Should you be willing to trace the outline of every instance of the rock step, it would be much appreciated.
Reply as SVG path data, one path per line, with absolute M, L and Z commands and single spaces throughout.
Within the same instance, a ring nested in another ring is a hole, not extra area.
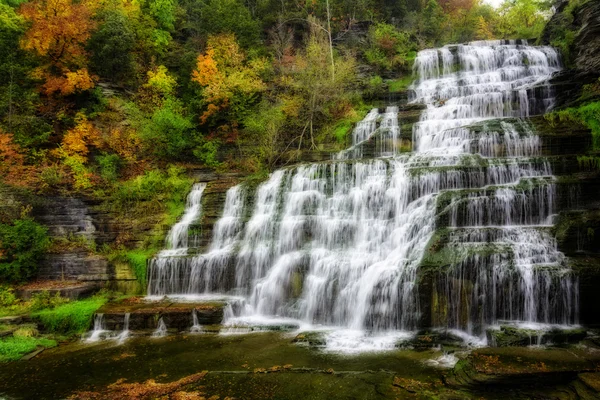
M 109 303 L 98 310 L 96 314 L 104 314 L 104 329 L 112 331 L 122 331 L 126 314 L 129 313 L 129 329 L 133 331 L 157 329 L 158 321 L 162 318 L 167 328 L 179 331 L 188 331 L 193 324 L 193 313 L 195 309 L 199 325 L 217 325 L 222 323 L 224 312 L 225 303 L 214 302 L 210 303 L 203 302 L 199 303 L 178 303 L 165 301 L 157 302 L 145 302 L 135 298 L 116 303 Z

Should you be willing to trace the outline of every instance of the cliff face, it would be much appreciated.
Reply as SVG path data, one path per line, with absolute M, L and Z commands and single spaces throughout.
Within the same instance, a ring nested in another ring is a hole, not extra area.
M 553 82 L 556 86 L 557 92 L 557 107 L 572 105 L 580 97 L 583 85 L 595 82 L 600 76 L 600 1 L 590 0 L 579 6 L 569 5 L 569 1 L 563 1 L 557 6 L 557 11 L 547 24 L 541 39 L 542 44 L 551 45 L 561 44 L 567 48 L 563 48 L 564 55 L 568 68 L 553 78 Z
M 563 186 L 569 186 L 570 196 L 575 202 L 567 209 L 563 209 L 558 217 L 555 232 L 560 250 L 568 256 L 572 268 L 577 271 L 579 277 L 580 297 L 580 322 L 586 325 L 600 325 L 596 306 L 600 301 L 600 219 L 600 199 L 597 195 L 600 191 L 600 169 L 592 162 L 597 156 L 597 150 L 589 143 L 570 154 L 578 161 L 564 170 Z M 559 109 L 578 105 L 585 101 L 596 100 L 588 93 L 584 95 L 583 86 L 599 81 L 600 73 L 600 1 L 590 0 L 578 6 L 575 1 L 563 1 L 558 5 L 556 14 L 550 20 L 541 39 L 543 44 L 556 45 L 562 44 L 567 68 L 553 78 L 556 91 L 556 103 L 555 107 Z M 573 140 L 578 128 L 569 123 L 562 124 L 564 133 Z M 556 127 L 548 126 L 547 130 L 556 134 Z M 588 130 L 587 137 L 592 138 Z

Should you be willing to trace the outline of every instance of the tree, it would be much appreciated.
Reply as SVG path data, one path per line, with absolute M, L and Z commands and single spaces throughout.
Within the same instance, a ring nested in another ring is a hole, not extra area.
M 19 145 L 15 143 L 11 134 L 5 133 L 0 130 L 0 181 L 11 185 L 25 187 L 32 186 L 35 182 L 35 168 L 25 165 L 25 158 L 23 154 L 23 150 Z
M 330 67 L 330 49 L 328 39 L 324 31 L 311 24 L 310 34 L 304 51 L 299 53 L 289 71 L 290 77 L 289 88 L 298 101 L 287 102 L 291 104 L 298 103 L 298 120 L 302 123 L 300 133 L 297 138 L 298 148 L 301 148 L 307 135 L 312 148 L 316 147 L 315 138 L 316 130 L 338 109 L 344 109 L 343 105 L 349 102 L 350 91 L 355 81 L 355 70 L 356 62 L 352 56 L 341 57 L 334 54 L 335 59 L 336 73 L 332 78 Z
M 493 38 L 493 34 L 490 29 L 488 24 L 484 18 L 483 16 L 479 16 L 477 20 L 477 25 L 476 38 L 480 40 L 488 40 Z
M 71 0 L 36 0 L 21 5 L 20 12 L 30 25 L 21 43 L 23 49 L 32 51 L 42 58 L 44 64 L 37 72 L 37 76 L 45 81 L 43 91 L 49 95 L 56 93 L 67 95 L 91 89 L 94 85 L 93 78 L 87 70 L 87 54 L 85 50 L 85 45 L 96 25 L 92 18 L 96 6 L 94 0 L 84 0 L 76 3 Z
M 206 52 L 198 56 L 196 68 L 193 72 L 191 79 L 202 87 L 202 96 L 205 106 L 205 110 L 201 117 L 201 121 L 204 125 L 220 111 L 226 112 L 223 116 L 227 118 L 229 124 L 238 124 L 250 110 L 250 106 L 258 101 L 257 96 L 267 88 L 261 77 L 267 67 L 266 61 L 261 59 L 247 60 L 245 54 L 240 48 L 233 34 L 224 34 L 209 37 Z
M 90 39 L 88 46 L 91 52 L 91 63 L 93 71 L 101 77 L 116 82 L 126 82 L 132 79 L 135 70 L 133 52 L 136 45 L 136 38 L 127 15 L 121 10 L 116 9 L 103 12 L 101 16 L 102 21 L 99 27 L 93 34 Z
M 0 281 L 14 283 L 19 283 L 33 278 L 44 255 L 50 244 L 49 238 L 47 234 L 47 229 L 29 217 L 24 217 L 14 221 L 10 224 L 0 224 Z
M 186 36 L 193 42 L 201 42 L 205 37 L 226 34 L 234 34 L 242 48 L 247 49 L 252 47 L 257 48 L 261 42 L 261 30 L 258 21 L 254 19 L 251 13 L 242 0 L 181 0 L 181 4 L 186 12 L 186 20 L 183 26 Z
M 425 37 L 434 42 L 440 38 L 440 33 L 446 17 L 442 9 L 437 0 L 428 0 L 426 6 L 423 11 L 420 31 Z
M 52 129 L 37 113 L 37 108 L 39 100 L 34 83 L 30 76 L 33 69 L 36 65 L 34 61 L 27 52 L 20 48 L 19 44 L 21 37 L 26 30 L 25 20 L 10 6 L 0 3 L 0 55 L 0 105 L 0 127 L 12 133 L 15 143 L 25 147 L 34 147 L 46 142 Z

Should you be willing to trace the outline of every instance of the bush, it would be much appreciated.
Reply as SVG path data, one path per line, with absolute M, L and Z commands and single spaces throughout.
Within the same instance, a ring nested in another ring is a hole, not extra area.
M 112 182 L 116 181 L 118 177 L 120 166 L 121 168 L 121 161 L 120 157 L 116 154 L 105 154 L 97 157 L 96 159 L 99 165 L 100 169 L 100 173 L 101 177 L 107 181 Z
M 144 174 L 126 182 L 120 183 L 117 187 L 114 194 L 113 201 L 114 205 L 118 207 L 124 207 L 135 203 L 151 201 L 158 205 L 163 205 L 170 201 L 181 202 L 185 203 L 186 197 L 192 186 L 193 180 L 185 176 L 181 168 L 174 167 L 170 167 L 165 175 L 163 171 L 155 170 L 149 171 Z
M 166 160 L 177 159 L 181 159 L 183 154 L 191 147 L 193 136 L 191 132 L 193 125 L 191 119 L 184 114 L 184 106 L 177 100 L 167 99 L 161 107 L 155 110 L 150 119 L 146 120 L 142 127 L 141 134 L 142 139 L 148 149 L 158 157 Z
M 98 295 L 84 300 L 70 302 L 59 306 L 53 309 L 47 309 L 32 313 L 32 317 L 40 322 L 46 330 L 52 333 L 65 334 L 81 334 L 89 329 L 93 316 L 98 309 L 107 302 L 107 297 Z
M 594 150 L 600 150 L 600 102 L 589 102 L 591 103 L 584 104 L 578 107 L 572 107 L 564 110 L 556 111 L 546 115 L 546 119 L 553 123 L 557 121 L 566 122 L 575 122 L 583 125 L 591 129 Z
M 0 286 L 0 307 L 5 307 L 13 305 L 16 301 L 16 296 L 14 295 L 14 291 L 11 287 L 7 286 Z
M 57 345 L 56 341 L 48 339 L 31 337 L 17 336 L 13 337 L 10 337 L 0 341 L 0 362 L 3 362 L 19 360 L 24 355 L 33 351 L 39 346 L 43 346 L 47 348 L 55 347 Z
M 53 297 L 49 292 L 44 290 L 42 292 L 34 294 L 31 299 L 30 310 L 34 312 L 45 309 L 52 309 L 63 304 L 67 303 L 69 300 L 60 296 L 60 293 L 56 293 Z
M 7 282 L 22 282 L 34 277 L 37 272 L 38 265 L 51 243 L 47 234 L 47 229 L 30 218 L 26 217 L 15 221 L 11 224 L 0 224 L 0 280 Z

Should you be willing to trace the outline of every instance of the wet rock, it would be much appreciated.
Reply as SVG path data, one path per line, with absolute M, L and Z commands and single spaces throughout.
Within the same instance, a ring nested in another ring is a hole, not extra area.
M 293 343 L 305 345 L 312 347 L 325 347 L 327 343 L 326 340 L 325 332 L 302 332 L 293 339 Z
M 510 326 L 501 326 L 500 329 L 488 329 L 486 332 L 489 344 L 494 347 L 505 347 L 524 346 L 548 344 L 573 344 L 578 343 L 586 337 L 587 333 L 585 329 L 562 329 L 554 328 L 550 330 L 535 330 Z
M 167 328 L 179 331 L 188 331 L 193 324 L 193 312 L 195 311 L 200 325 L 219 325 L 223 319 L 225 303 L 214 302 L 210 303 L 176 303 L 167 301 L 155 302 L 145 302 L 139 299 L 135 298 L 116 303 L 109 303 L 96 312 L 104 315 L 105 329 L 112 331 L 123 331 L 125 316 L 129 312 L 129 329 L 139 331 L 156 329 L 158 321 L 162 318 Z
M 465 347 L 467 343 L 464 343 L 463 339 L 447 331 L 431 331 L 425 330 L 420 332 L 412 338 L 400 340 L 395 346 L 399 348 L 411 348 L 417 350 L 424 350 L 436 347 L 441 347 L 447 350 L 452 350 Z

